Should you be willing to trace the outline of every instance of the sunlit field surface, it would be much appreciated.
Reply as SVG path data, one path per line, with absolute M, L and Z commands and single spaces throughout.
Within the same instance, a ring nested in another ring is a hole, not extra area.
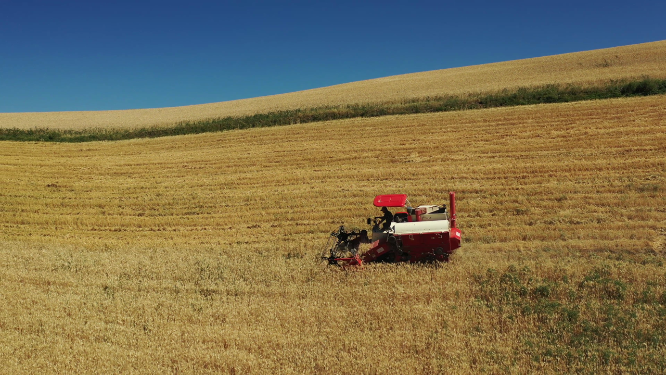
M 0 143 L 0 372 L 131 373 L 439 373 L 631 372 L 664 373 L 666 366 L 666 97 L 650 97 L 340 121 L 147 140 L 80 144 Z M 446 265 L 368 265 L 363 271 L 341 271 L 316 260 L 331 231 L 341 224 L 365 228 L 364 219 L 379 214 L 371 202 L 376 194 L 407 193 L 413 205 L 446 203 L 448 191 L 456 191 L 463 245 Z
M 131 128 L 172 125 L 184 121 L 197 121 L 230 116 L 243 116 L 277 111 L 339 105 L 407 100 L 417 98 L 485 92 L 489 93 L 502 90 L 553 84 L 586 86 L 606 83 L 610 80 L 637 79 L 646 76 L 661 79 L 666 78 L 666 40 L 651 43 L 497 63 L 440 70 L 386 77 L 279 95 L 215 103 L 179 107 L 112 111 L 29 113 L 0 113 L 0 128 L 18 128 L 23 129 L 40 128 L 63 129 L 114 128 Z

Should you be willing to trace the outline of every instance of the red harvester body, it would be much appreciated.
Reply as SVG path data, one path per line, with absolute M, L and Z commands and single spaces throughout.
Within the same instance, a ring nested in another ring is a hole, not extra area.
M 336 264 L 346 266 L 358 266 L 370 262 L 430 262 L 439 261 L 448 262 L 450 256 L 461 245 L 461 232 L 456 225 L 455 193 L 451 192 L 449 196 L 450 211 L 447 211 L 446 206 L 429 205 L 413 208 L 408 204 L 407 196 L 403 194 L 383 195 L 376 196 L 373 203 L 376 207 L 401 208 L 393 216 L 392 222 L 386 223 L 380 228 L 380 217 L 375 218 L 372 230 L 372 240 L 364 232 L 348 232 L 341 226 L 337 232 L 333 232 L 331 236 L 338 240 L 333 245 L 322 257 L 328 260 L 330 264 Z M 372 242 L 371 248 L 362 254 L 358 253 L 359 244 L 363 242 Z M 368 219 L 368 224 L 372 224 L 372 219 Z

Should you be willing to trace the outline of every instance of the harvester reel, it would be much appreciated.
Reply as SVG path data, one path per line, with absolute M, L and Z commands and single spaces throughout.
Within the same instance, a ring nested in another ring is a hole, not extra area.
M 347 231 L 344 226 L 340 226 L 337 230 L 331 233 L 326 245 L 321 254 L 321 260 L 327 260 L 329 265 L 339 265 L 340 261 L 357 257 L 358 247 L 353 246 L 352 242 L 356 237 L 360 235 L 360 231 L 357 230 Z

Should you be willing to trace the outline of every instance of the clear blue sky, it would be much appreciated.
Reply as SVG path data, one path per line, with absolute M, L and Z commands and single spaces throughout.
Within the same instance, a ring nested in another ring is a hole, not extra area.
M 666 39 L 666 1 L 464 1 L 240 1 L 22 1 L 0 0 L 0 112 L 99 110 L 166 107 L 215 102 L 283 93 L 393 75 L 597 49 Z

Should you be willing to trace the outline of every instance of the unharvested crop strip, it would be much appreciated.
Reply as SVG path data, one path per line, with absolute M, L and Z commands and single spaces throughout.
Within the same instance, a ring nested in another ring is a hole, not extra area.
M 80 130 L 57 130 L 46 127 L 29 129 L 0 129 L 0 140 L 19 141 L 70 142 L 110 141 L 204 133 L 240 129 L 277 126 L 354 118 L 441 112 L 566 102 L 666 94 L 666 79 L 655 79 L 647 77 L 641 80 L 631 81 L 611 81 L 601 86 L 585 87 L 573 85 L 548 85 L 536 87 L 522 87 L 512 91 L 506 90 L 493 93 L 480 93 L 461 96 L 440 96 L 390 102 L 329 106 L 271 112 L 240 117 L 227 117 L 203 121 L 181 122 L 171 126 L 146 127 L 133 129 L 109 129 L 95 128 Z

